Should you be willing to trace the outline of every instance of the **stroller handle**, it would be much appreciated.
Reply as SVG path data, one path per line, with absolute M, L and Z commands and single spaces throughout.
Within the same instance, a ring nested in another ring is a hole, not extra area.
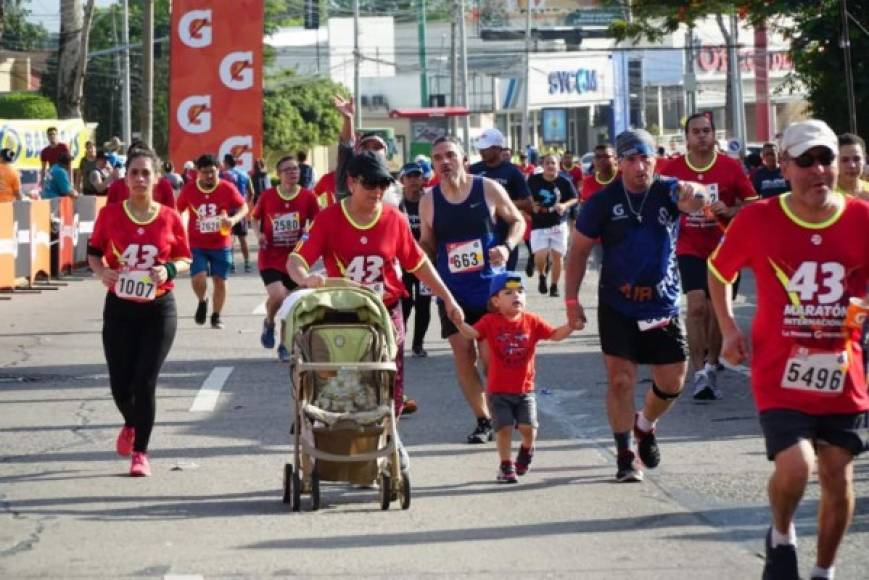
M 325 279 L 324 288 L 361 288 L 365 286 L 353 280 L 347 278 L 337 277 L 330 277 Z
M 397 372 L 397 365 L 393 362 L 366 362 L 350 363 L 346 362 L 338 363 L 326 363 L 322 362 L 312 363 L 299 362 L 297 366 L 299 372 L 326 371 L 335 371 L 344 369 L 355 371 L 386 371 Z

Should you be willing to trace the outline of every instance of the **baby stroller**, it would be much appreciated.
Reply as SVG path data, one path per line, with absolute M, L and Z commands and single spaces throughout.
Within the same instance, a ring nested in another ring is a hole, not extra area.
M 377 294 L 348 280 L 330 278 L 324 288 L 297 290 L 288 297 L 279 314 L 287 324 L 283 341 L 291 353 L 292 392 L 295 403 L 292 462 L 284 465 L 283 501 L 290 504 L 292 511 L 300 511 L 302 493 L 310 494 L 312 511 L 320 508 L 320 485 L 322 481 L 341 482 L 367 486 L 378 483 L 380 508 L 387 510 L 392 501 L 400 499 L 402 510 L 410 507 L 411 487 L 409 474 L 400 468 L 393 396 L 396 368 L 394 361 L 397 350 L 392 322 L 388 312 Z

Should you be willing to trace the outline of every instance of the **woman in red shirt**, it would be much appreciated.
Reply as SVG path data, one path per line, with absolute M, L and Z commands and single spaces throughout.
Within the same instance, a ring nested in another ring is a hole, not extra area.
M 178 212 L 154 201 L 154 188 L 159 178 L 157 157 L 149 150 L 137 149 L 128 156 L 125 180 L 130 192 L 129 199 L 105 207 L 97 219 L 88 247 L 88 263 L 94 273 L 108 289 L 104 307 L 102 336 L 113 398 L 125 421 L 115 444 L 118 455 L 132 456 L 130 476 L 147 476 L 151 474 L 147 453 L 148 444 L 155 418 L 155 392 L 158 375 L 173 342 L 177 324 L 176 306 L 172 292 L 174 279 L 177 274 L 188 270 L 191 259 L 186 233 Z

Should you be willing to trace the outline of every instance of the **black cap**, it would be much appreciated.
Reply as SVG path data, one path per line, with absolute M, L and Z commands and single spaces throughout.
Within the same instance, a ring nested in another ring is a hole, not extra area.
M 349 162 L 347 168 L 347 172 L 350 177 L 359 178 L 364 182 L 376 184 L 386 181 L 393 182 L 394 180 L 387 167 L 383 156 L 375 152 L 369 151 L 364 151 L 354 156 Z

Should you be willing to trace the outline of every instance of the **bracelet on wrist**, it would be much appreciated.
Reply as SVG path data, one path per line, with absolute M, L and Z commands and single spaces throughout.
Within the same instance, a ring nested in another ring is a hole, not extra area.
M 171 280 L 175 278 L 177 274 L 177 268 L 174 262 L 167 262 L 164 266 L 166 270 L 167 274 L 167 280 Z

